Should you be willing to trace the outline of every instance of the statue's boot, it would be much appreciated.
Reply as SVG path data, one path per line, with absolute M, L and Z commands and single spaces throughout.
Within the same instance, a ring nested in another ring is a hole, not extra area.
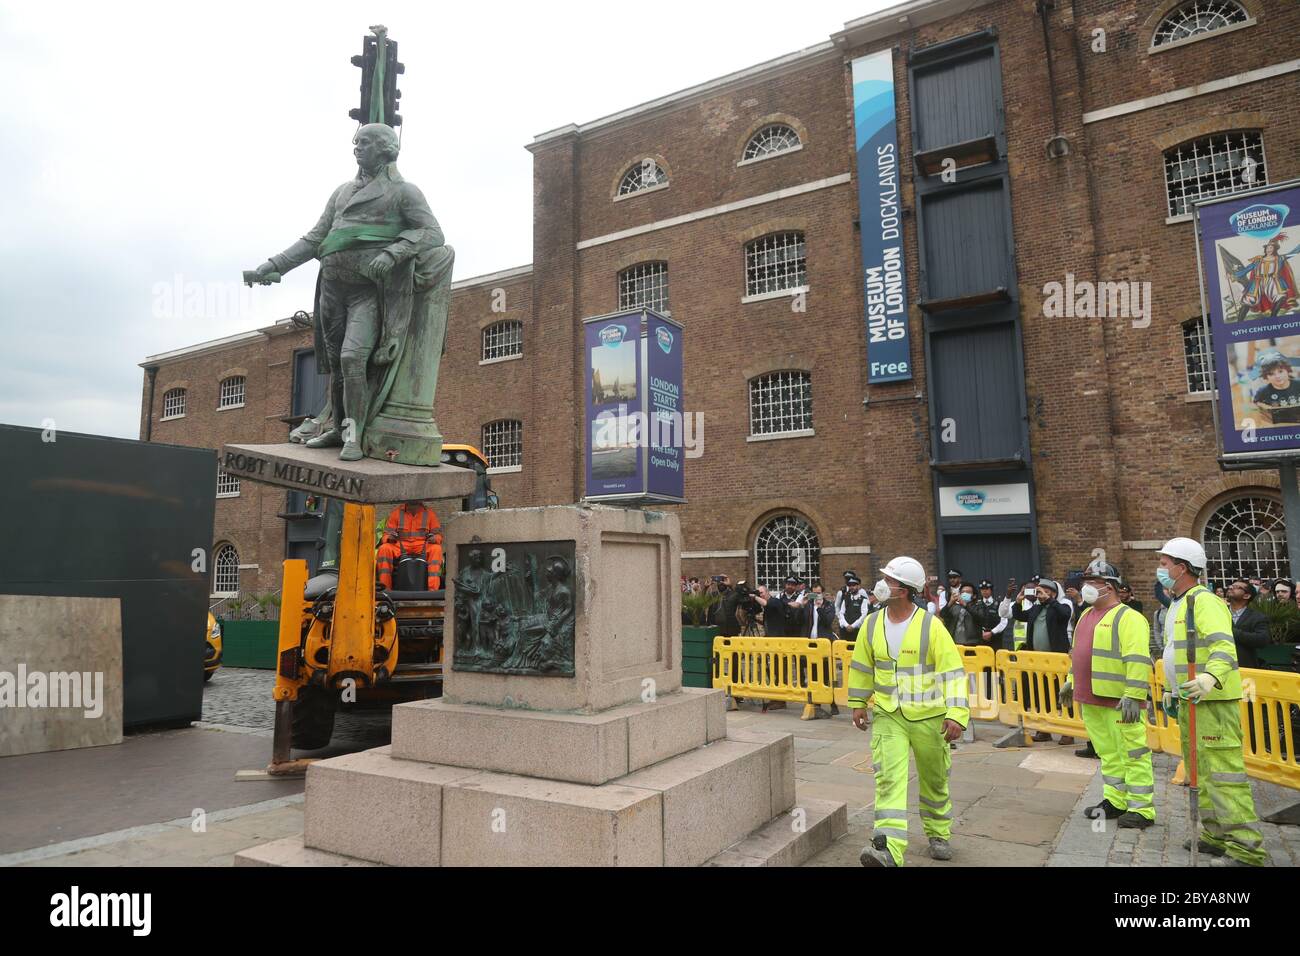
M 337 429 L 332 428 L 324 433 L 305 442 L 306 447 L 311 448 L 325 448 L 342 447 L 344 444 L 342 433 Z
M 342 384 L 343 398 L 343 406 L 349 414 L 348 423 L 345 427 L 343 449 L 339 456 L 341 460 L 354 461 L 364 457 L 361 442 L 364 422 L 369 406 L 370 392 L 363 365 L 362 371 L 344 375 Z

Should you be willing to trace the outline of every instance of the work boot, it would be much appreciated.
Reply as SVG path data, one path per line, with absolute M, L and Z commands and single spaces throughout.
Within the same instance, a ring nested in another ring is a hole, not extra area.
M 1090 758 L 1097 759 L 1098 755 L 1095 750 L 1091 741 L 1089 741 L 1085 747 L 1075 751 L 1075 756 L 1082 758 Z
M 860 854 L 860 863 L 865 867 L 877 867 L 888 868 L 897 866 L 887 847 L 887 838 L 881 835 L 875 837 L 873 841 L 864 847 Z
M 1144 829 L 1153 826 L 1154 820 L 1141 815 L 1135 812 L 1129 811 L 1118 818 L 1117 826 L 1123 828 L 1129 828 Z
M 932 859 L 940 861 L 948 861 L 952 859 L 953 855 L 952 849 L 948 841 L 942 838 L 932 837 L 929 840 L 929 854 Z
M 322 434 L 305 442 L 306 447 L 311 448 L 323 448 L 342 447 L 344 443 L 341 432 L 337 429 L 330 429 Z
M 1099 804 L 1085 808 L 1084 815 L 1089 819 L 1097 819 L 1099 815 L 1104 815 L 1105 819 L 1116 819 L 1125 814 L 1125 810 L 1117 807 L 1104 798 Z
M 1208 843 L 1201 839 L 1198 843 L 1198 851 L 1213 857 L 1221 857 L 1225 855 L 1225 851 L 1221 848 Z M 1191 851 L 1191 837 L 1183 842 L 1183 849 L 1189 852 Z
M 1030 739 L 1033 742 L 1049 742 L 1052 740 L 1050 733 L 1042 732 L 1035 732 Z
M 1075 744 L 1075 738 L 1071 736 L 1063 736 L 1058 741 L 1059 745 L 1066 746 L 1071 746 Z

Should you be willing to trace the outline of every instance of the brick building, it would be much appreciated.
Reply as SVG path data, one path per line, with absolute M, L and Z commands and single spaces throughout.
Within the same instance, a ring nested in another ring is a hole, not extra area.
M 1252 164 L 1257 184 L 1300 178 L 1300 61 L 1294 58 L 1300 7 L 1284 0 L 1093 0 L 1041 5 L 1028 0 L 918 0 L 852 22 L 821 44 L 588 123 L 559 128 L 534 138 L 533 264 L 456 282 L 435 415 L 446 437 L 487 447 L 503 507 L 572 502 L 583 496 L 582 319 L 636 304 L 667 310 L 686 330 L 684 409 L 704 414 L 704 455 L 687 462 L 683 571 L 773 581 L 802 548 L 810 575 L 834 582 L 846 566 L 868 575 L 895 553 L 1002 579 L 1083 567 L 1099 547 L 1143 589 L 1150 587 L 1156 544 L 1175 534 L 1207 538 L 1214 575 L 1288 572 L 1276 473 L 1220 470 L 1211 415 L 1211 377 L 1188 200 L 1244 187 L 1237 170 Z M 142 437 L 214 448 L 226 441 L 277 441 L 319 395 L 307 332 L 290 322 L 146 359 Z M 912 380 L 868 385 L 852 61 L 884 49 L 892 52 Z M 285 493 L 247 483 L 217 503 L 217 554 L 243 590 L 275 588 L 286 547 Z M 1147 315 L 1088 318 L 1044 314 L 1050 283 L 1148 282 Z M 956 490 L 1009 488 L 1005 514 L 967 514 L 950 504 Z

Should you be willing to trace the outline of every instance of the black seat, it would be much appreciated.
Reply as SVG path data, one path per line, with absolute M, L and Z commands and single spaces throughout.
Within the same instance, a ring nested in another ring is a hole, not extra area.
M 304 592 L 304 598 L 308 601 L 313 601 L 326 594 L 330 590 L 337 589 L 339 581 L 338 569 L 324 569 L 307 581 Z

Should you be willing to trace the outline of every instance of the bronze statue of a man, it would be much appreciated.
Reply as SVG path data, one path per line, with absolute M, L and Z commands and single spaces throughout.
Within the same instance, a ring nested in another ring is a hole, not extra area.
M 394 129 L 376 122 L 361 127 L 353 138 L 358 175 L 334 190 L 317 224 L 301 239 L 257 268 L 257 274 L 285 273 L 316 257 L 322 264 L 317 288 L 315 321 L 317 364 L 331 375 L 329 405 L 317 418 L 320 432 L 306 442 L 309 447 L 341 447 L 340 459 L 357 460 L 368 454 L 366 432 L 390 397 L 412 426 L 401 434 L 422 438 L 418 447 L 399 436 L 385 452 L 391 460 L 407 450 L 413 463 L 437 463 L 431 435 L 440 451 L 441 438 L 432 422 L 433 383 L 418 383 L 419 400 L 411 400 L 410 371 L 432 363 L 434 380 L 446 321 L 446 294 L 426 300 L 425 292 L 437 286 L 449 288 L 452 252 L 420 189 L 402 179 L 394 164 L 400 148 Z M 418 338 L 422 351 L 436 349 L 431 356 L 409 355 L 399 363 L 409 336 Z M 418 421 L 427 395 L 427 424 Z

